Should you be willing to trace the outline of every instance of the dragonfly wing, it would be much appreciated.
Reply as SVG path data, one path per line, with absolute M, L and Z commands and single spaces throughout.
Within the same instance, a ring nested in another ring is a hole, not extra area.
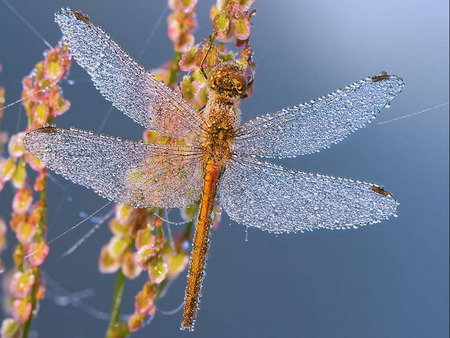
M 289 170 L 266 162 L 262 162 L 256 159 L 243 156 L 235 156 L 225 170 L 219 184 L 219 203 L 232 219 L 247 226 L 255 227 L 275 233 L 286 233 L 300 231 L 306 231 L 321 228 L 350 228 L 379 222 L 395 214 L 398 203 L 386 190 L 374 184 L 347 179 Z
M 73 12 L 68 9 L 63 9 L 55 14 L 55 20 L 59 25 L 63 34 L 64 40 L 68 45 L 71 52 L 80 66 L 88 72 L 97 88 L 105 98 L 112 102 L 114 106 L 130 117 L 135 121 L 148 129 L 155 130 L 169 136 L 177 138 L 183 138 L 190 133 L 199 133 L 200 117 L 196 110 L 176 93 L 162 83 L 158 82 L 155 78 L 125 52 L 101 28 L 97 27 L 90 22 L 88 17 L 83 15 L 79 12 Z
M 286 108 L 278 112 L 266 114 L 249 121 L 242 126 L 238 132 L 234 145 L 234 150 L 239 153 L 271 158 L 295 157 L 299 155 L 317 152 L 343 140 L 351 133 L 371 122 L 377 115 L 394 97 L 400 93 L 404 85 L 403 80 L 394 75 L 382 75 L 375 77 L 369 77 L 319 99 L 299 106 Z
M 168 208 L 188 206 L 200 197 L 202 178 L 201 165 L 194 147 L 180 146 L 150 145 L 139 143 L 135 143 L 105 136 L 95 135 L 91 132 L 74 129 L 66 130 L 53 127 L 46 127 L 30 132 L 25 136 L 24 143 L 27 149 L 46 164 L 49 168 L 62 175 L 67 179 L 92 189 L 98 194 L 113 201 L 142 208 L 147 207 L 163 207 Z

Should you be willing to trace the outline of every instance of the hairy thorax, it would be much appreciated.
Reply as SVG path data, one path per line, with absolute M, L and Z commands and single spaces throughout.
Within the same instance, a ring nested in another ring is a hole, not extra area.
M 245 92 L 247 88 L 247 82 L 244 70 L 236 61 L 228 61 L 220 63 L 211 70 L 207 83 L 209 94 L 209 100 L 203 112 L 205 133 L 203 145 L 203 160 L 205 165 L 208 161 L 212 161 L 222 166 L 228 163 L 232 155 L 231 150 L 236 133 L 236 129 L 240 121 L 240 111 L 238 107 L 241 97 Z
M 240 111 L 237 107 L 237 102 L 234 100 L 229 100 L 216 94 L 211 96 L 204 110 L 205 128 L 203 147 L 203 162 L 212 161 L 223 165 L 227 163 L 231 157 L 231 150 L 234 139 L 235 138 L 236 128 L 240 120 Z

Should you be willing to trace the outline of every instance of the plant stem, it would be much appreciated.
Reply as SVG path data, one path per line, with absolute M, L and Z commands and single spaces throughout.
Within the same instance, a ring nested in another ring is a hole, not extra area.
M 180 69 L 179 68 L 179 62 L 181 58 L 182 53 L 178 52 L 175 52 L 171 65 L 168 71 L 168 76 L 166 84 L 170 87 L 173 87 L 177 82 Z
M 32 288 L 31 293 L 31 311 L 28 319 L 23 325 L 23 331 L 22 338 L 27 338 L 28 336 L 29 331 L 31 327 L 32 320 L 34 319 L 34 313 L 36 309 L 37 301 L 35 296 L 38 289 L 40 273 L 38 268 L 36 268 L 36 269 L 33 273 L 35 277 L 35 281 Z
M 40 270 L 38 266 L 33 268 L 33 272 L 35 279 L 30 295 L 31 309 L 30 315 L 27 321 L 23 325 L 23 332 L 22 337 L 27 338 L 35 313 L 37 305 L 37 294 L 41 280 L 41 275 Z M 45 230 L 47 217 L 47 204 L 46 200 L 47 186 L 47 170 L 43 169 L 45 172 L 45 177 L 42 183 L 43 187 L 39 195 L 39 203 L 41 206 L 41 218 L 39 222 L 38 227 L 37 236 L 45 236 L 46 231 Z
M 110 320 L 108 328 L 108 333 L 111 333 L 115 331 L 119 325 L 119 315 L 123 294 L 126 279 L 120 268 L 119 270 L 116 281 L 111 309 Z

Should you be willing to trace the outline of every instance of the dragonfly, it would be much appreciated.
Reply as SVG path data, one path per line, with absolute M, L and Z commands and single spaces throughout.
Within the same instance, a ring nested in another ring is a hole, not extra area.
M 216 200 L 231 219 L 248 227 L 254 227 L 277 234 L 310 231 L 316 229 L 346 229 L 377 223 L 396 215 L 398 202 L 385 188 L 375 183 L 290 170 L 263 160 L 266 158 L 286 158 L 315 153 L 345 139 L 348 135 L 370 123 L 402 90 L 404 83 L 400 77 L 384 73 L 363 79 L 316 100 L 262 115 L 240 125 L 240 100 L 246 91 L 250 80 L 236 61 L 220 62 L 207 75 L 209 99 L 203 110 L 197 110 L 178 93 L 157 80 L 131 57 L 100 28 L 94 25 L 86 15 L 66 8 L 56 13 L 55 18 L 62 31 L 64 40 L 78 64 L 85 69 L 102 95 L 121 111 L 146 128 L 180 141 L 175 144 L 166 145 L 132 142 L 77 129 L 62 129 L 50 124 L 28 133 L 24 140 L 26 148 L 53 170 L 75 183 L 91 188 L 99 195 L 116 202 L 136 207 L 183 208 L 200 199 L 200 205 L 189 265 L 181 329 L 193 330 L 198 311 L 209 246 L 213 207 Z

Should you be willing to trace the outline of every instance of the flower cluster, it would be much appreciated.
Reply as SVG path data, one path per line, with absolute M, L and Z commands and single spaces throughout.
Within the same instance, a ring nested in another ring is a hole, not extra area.
M 7 140 L 7 136 L 6 133 L 2 132 L 1 129 L 1 123 L 3 116 L 3 109 L 5 101 L 5 92 L 4 87 L 0 87 L 0 157 L 3 151 L 3 147 Z M 1 216 L 0 218 L 0 255 L 4 250 L 6 247 L 6 230 L 7 230 L 5 221 Z M 0 275 L 4 270 L 3 263 L 0 256 Z M 1 63 L 0 65 L 0 72 L 1 70 Z
M 135 297 L 135 312 L 128 321 L 128 331 L 133 332 L 139 329 L 144 323 L 147 317 L 153 315 L 156 309 L 154 305 L 160 292 L 170 279 L 177 277 L 185 268 L 188 260 L 188 254 L 186 250 L 189 233 L 177 234 L 172 238 L 165 233 L 161 216 L 162 210 L 152 209 L 138 209 L 125 205 L 115 205 L 115 217 L 110 221 L 109 226 L 113 236 L 107 244 L 102 248 L 99 261 L 99 270 L 104 273 L 114 273 L 120 269 L 122 274 L 129 279 L 135 279 L 141 272 L 146 271 L 147 279 L 140 292 Z M 121 331 L 121 325 L 114 328 Z
M 224 1 L 218 0 L 216 5 L 212 7 L 210 14 L 214 30 L 209 39 L 194 45 L 184 53 L 180 60 L 179 65 L 181 70 L 190 73 L 183 77 L 180 87 L 183 97 L 188 101 L 192 102 L 195 107 L 200 109 L 205 105 L 208 99 L 208 94 L 206 86 L 206 79 L 204 73 L 208 74 L 211 69 L 221 61 L 236 60 L 247 71 L 249 79 L 253 77 L 253 73 L 256 65 L 252 60 L 252 49 L 249 40 L 250 29 L 251 25 L 250 20 L 255 11 L 248 11 L 254 0 L 243 1 L 231 0 Z M 235 41 L 235 46 L 239 48 L 238 52 L 234 52 L 228 49 L 225 42 Z M 251 85 L 246 94 L 249 96 L 252 90 Z M 218 43 L 214 42 L 218 39 Z
M 28 119 L 28 124 L 26 130 L 11 136 L 8 145 L 9 158 L 0 159 L 0 191 L 6 182 L 10 181 L 16 190 L 12 203 L 12 215 L 9 223 L 16 236 L 18 242 L 13 252 L 13 260 L 16 266 L 9 272 L 6 284 L 7 292 L 6 304 L 7 310 L 14 318 L 4 320 L 2 327 L 2 336 L 9 337 L 18 330 L 23 331 L 26 335 L 38 301 L 43 297 L 45 292 L 41 274 L 39 268 L 43 263 L 49 251 L 46 241 L 46 170 L 42 162 L 26 151 L 22 141 L 26 132 L 51 122 L 53 118 L 65 112 L 69 107 L 69 102 L 63 99 L 61 88 L 56 83 L 66 76 L 70 67 L 71 60 L 66 47 L 60 44 L 53 49 L 44 52 L 44 60 L 38 63 L 30 74 L 23 79 L 22 99 Z M 28 177 L 27 165 L 37 173 L 35 179 Z M 0 223 L 0 238 L 4 228 Z M 39 193 L 39 197 L 35 199 L 35 192 Z
M 210 15 L 218 40 L 224 42 L 229 42 L 235 39 L 238 46 L 249 38 L 251 25 L 250 20 L 255 11 L 249 11 L 250 8 L 254 0 L 218 0 L 216 5 L 211 8 Z
M 197 27 L 195 8 L 198 0 L 169 0 L 168 4 L 172 11 L 172 13 L 167 17 L 168 33 L 169 38 L 173 41 L 173 47 L 175 52 L 184 52 L 194 44 L 194 38 L 193 33 Z

